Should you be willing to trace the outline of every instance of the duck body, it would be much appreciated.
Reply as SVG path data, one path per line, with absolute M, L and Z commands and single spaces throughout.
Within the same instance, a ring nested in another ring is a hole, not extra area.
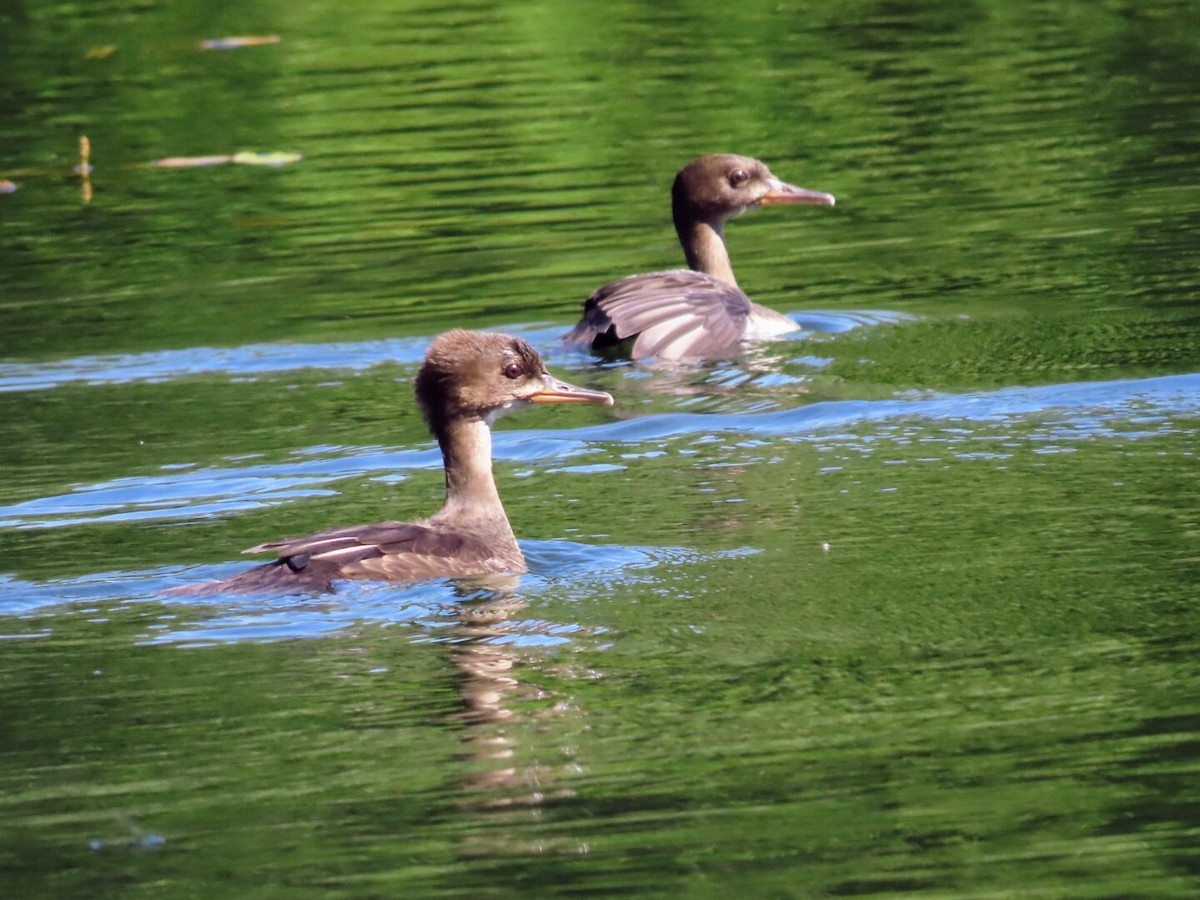
M 277 558 L 226 580 L 180 590 L 189 594 L 264 592 L 329 593 L 338 579 L 367 579 L 412 582 L 441 577 L 462 577 L 527 571 L 526 565 L 494 484 L 491 455 L 491 424 L 507 412 L 537 403 L 613 403 L 611 395 L 570 385 L 550 375 L 536 351 L 526 341 L 504 335 L 458 330 L 441 335 L 431 346 L 415 381 L 416 396 L 431 432 L 438 440 L 445 466 L 446 494 L 441 510 L 428 519 L 412 522 L 393 521 L 332 529 L 303 537 L 268 542 L 249 549 L 247 553 L 274 552 Z
M 785 315 L 755 303 L 737 286 L 724 240 L 724 223 L 750 209 L 770 205 L 835 205 L 833 195 L 794 186 L 775 178 L 765 164 L 753 158 L 728 154 L 715 154 L 695 159 L 677 173 L 672 191 L 673 220 L 689 269 L 631 275 L 606 284 L 588 296 L 580 322 L 563 339 L 568 345 L 603 352 L 614 347 L 622 347 L 634 358 L 656 357 L 669 360 L 719 358 L 736 352 L 745 341 L 771 338 L 797 329 L 797 325 Z
M 477 530 L 439 523 L 434 518 L 411 523 L 395 521 L 333 529 L 303 537 L 265 543 L 242 552 L 249 553 L 276 552 L 277 559 L 250 569 L 231 578 L 192 589 L 189 593 L 330 593 L 338 580 L 374 580 L 414 582 L 441 577 L 467 577 L 491 574 L 521 574 L 528 569 L 510 528 Z

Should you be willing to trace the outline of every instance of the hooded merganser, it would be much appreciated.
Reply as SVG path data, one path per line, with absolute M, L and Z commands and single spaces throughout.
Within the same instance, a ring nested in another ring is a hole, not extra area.
M 737 286 L 722 233 L 725 222 L 750 209 L 766 205 L 799 204 L 834 206 L 833 195 L 794 186 L 777 179 L 760 160 L 729 154 L 712 154 L 695 159 L 678 172 L 672 190 L 673 221 L 690 269 L 633 275 L 605 284 L 586 299 L 581 320 L 563 339 L 568 345 L 599 350 L 633 341 L 628 353 L 634 358 L 657 357 L 667 359 L 722 357 L 736 351 L 741 341 L 773 337 L 796 329 L 800 326 L 786 316 L 751 301 Z
M 492 478 L 491 424 L 502 415 L 534 403 L 614 403 L 610 394 L 573 386 L 550 375 L 536 350 L 525 339 L 456 329 L 439 336 L 430 347 L 415 380 L 416 397 L 427 424 L 442 450 L 447 494 L 440 510 L 427 520 L 410 523 L 391 522 L 334 529 L 303 537 L 263 543 L 244 552 L 276 552 L 277 559 L 220 582 L 178 589 L 189 594 L 272 591 L 315 593 L 332 591 L 336 579 L 369 579 L 410 582 L 440 577 L 459 577 L 528 571 Z

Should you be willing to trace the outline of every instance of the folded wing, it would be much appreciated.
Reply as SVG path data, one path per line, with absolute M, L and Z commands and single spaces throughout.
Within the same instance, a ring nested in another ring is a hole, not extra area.
M 277 559 L 221 582 L 198 586 L 187 593 L 268 592 L 322 593 L 331 591 L 336 578 L 382 579 L 398 582 L 414 582 L 431 578 L 494 573 L 510 571 L 511 567 L 506 560 L 496 558 L 482 539 L 469 534 L 412 523 L 386 522 L 378 524 L 334 529 L 299 538 L 264 543 L 248 549 L 247 553 L 276 552 Z

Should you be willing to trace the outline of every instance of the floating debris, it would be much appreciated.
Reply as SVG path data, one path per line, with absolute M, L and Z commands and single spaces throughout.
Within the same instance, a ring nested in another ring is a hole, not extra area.
M 247 151 L 240 151 L 233 156 L 233 163 L 238 164 L 277 167 L 297 162 L 303 158 L 301 154 L 285 152 L 274 152 L 262 153 Z
M 123 826 L 128 834 L 119 838 L 99 838 L 88 841 L 88 845 L 91 850 L 99 852 L 113 850 L 156 850 L 166 845 L 166 840 L 163 836 L 143 831 L 128 814 L 120 813 L 114 816 L 119 826 Z
M 0 177 L 0 194 L 14 194 L 20 187 L 11 177 L 34 178 L 46 177 L 63 178 L 78 177 L 80 181 L 82 199 L 85 204 L 90 203 L 93 197 L 93 190 L 91 181 L 92 167 L 90 163 L 91 146 L 90 141 L 86 136 L 79 136 L 79 162 L 68 169 L 60 167 L 48 167 L 30 168 L 7 172 L 4 177 Z
M 81 179 L 81 194 L 83 203 L 88 204 L 93 200 L 93 190 L 90 178 L 92 170 L 90 163 L 90 141 L 88 137 L 82 135 L 79 140 L 80 162 L 76 170 Z
M 157 168 L 185 168 L 223 165 L 231 163 L 235 164 L 277 167 L 297 162 L 303 158 L 302 154 L 287 152 L 271 152 L 263 153 L 248 151 L 241 151 L 235 154 L 208 155 L 193 157 L 170 157 L 151 161 L 147 165 Z
M 172 157 L 149 161 L 148 166 L 160 168 L 181 168 L 210 166 L 227 164 L 233 161 L 232 155 L 214 155 L 194 157 Z
M 141 835 L 125 839 L 112 841 L 108 840 L 96 839 L 89 841 L 89 849 L 98 852 L 108 850 L 155 850 L 164 846 L 166 842 L 165 838 L 158 835 Z
M 210 50 L 226 50 L 280 43 L 281 39 L 279 35 L 267 35 L 263 36 L 241 36 L 202 40 L 199 45 L 201 49 Z

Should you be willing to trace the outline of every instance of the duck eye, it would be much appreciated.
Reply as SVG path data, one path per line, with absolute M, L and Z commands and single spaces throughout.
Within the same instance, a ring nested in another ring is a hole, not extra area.
M 730 185 L 735 188 L 745 183 L 749 178 L 748 173 L 743 169 L 739 168 L 731 171 L 728 176 L 728 180 Z
M 502 373 L 509 379 L 517 379 L 525 374 L 525 368 L 521 363 L 513 361 L 507 364 Z

